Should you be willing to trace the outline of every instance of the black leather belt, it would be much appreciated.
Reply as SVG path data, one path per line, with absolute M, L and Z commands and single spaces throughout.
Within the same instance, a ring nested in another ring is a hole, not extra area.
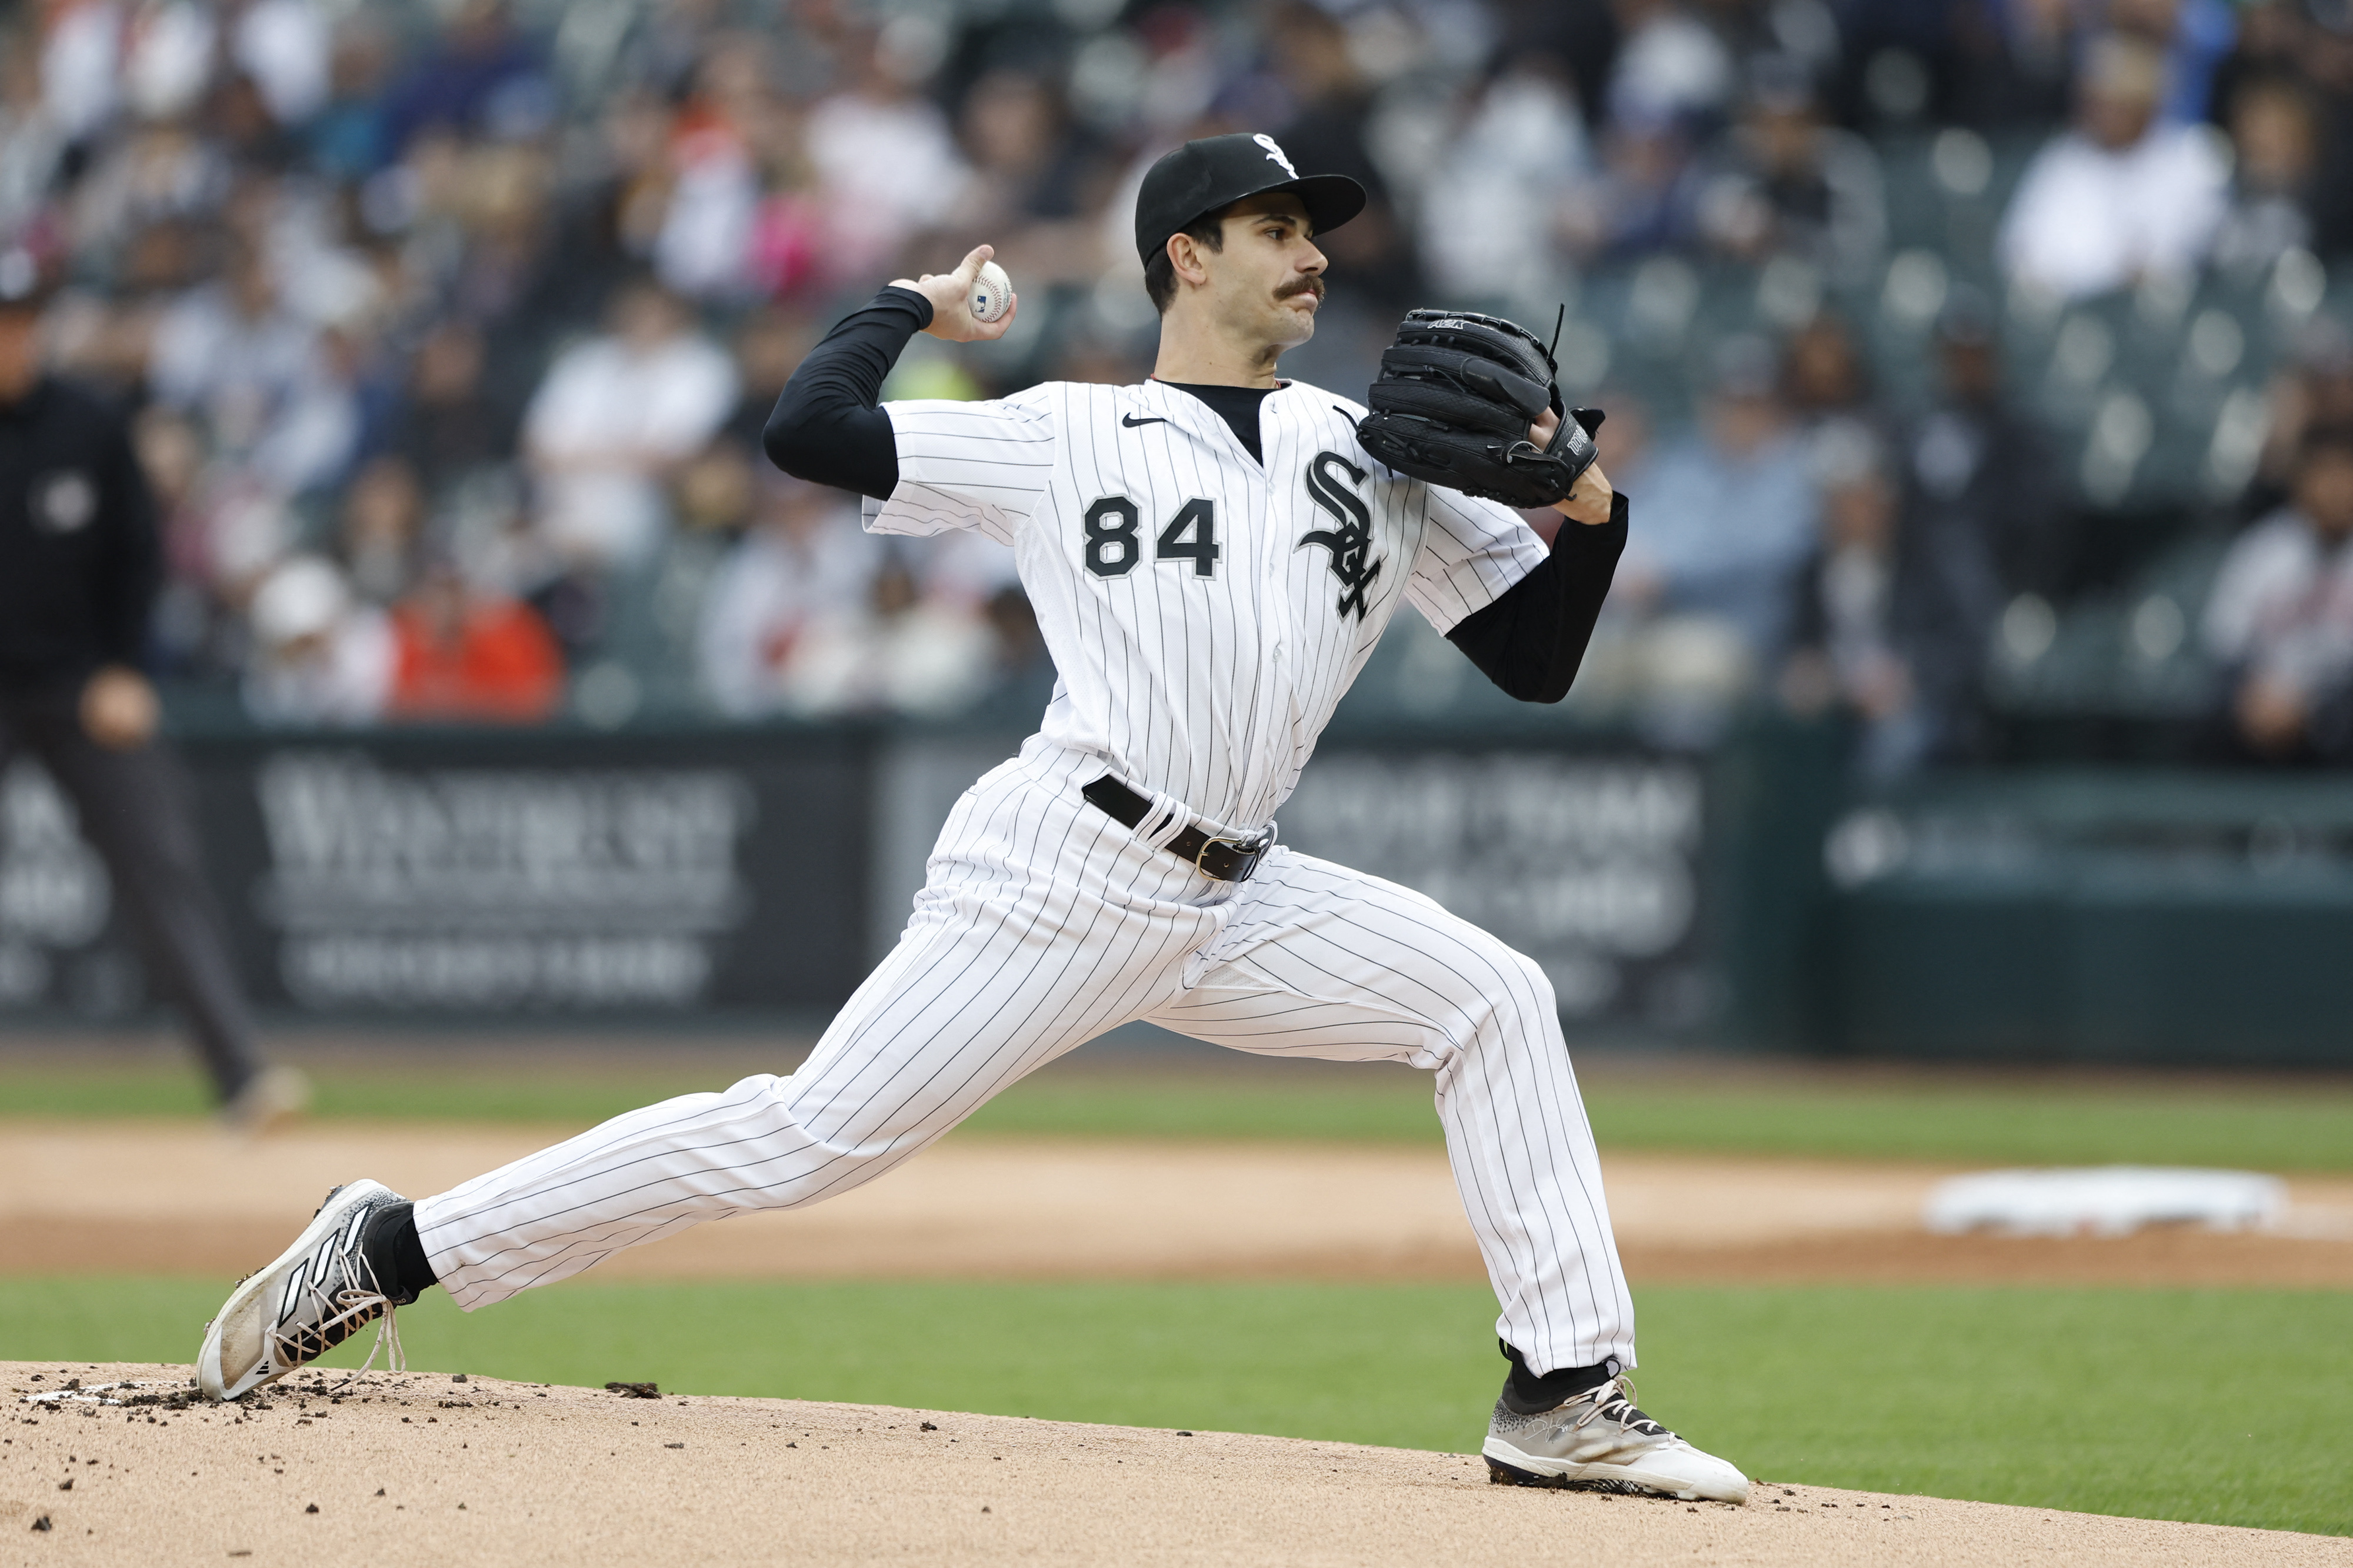
M 1197 826 L 1187 826 L 1163 847 L 1211 879 L 1232 882 L 1247 881 L 1272 846 L 1271 828 L 1250 839 L 1215 838 Z M 1151 809 L 1149 801 L 1108 773 L 1083 786 L 1082 794 L 1090 804 L 1129 828 L 1138 828 Z

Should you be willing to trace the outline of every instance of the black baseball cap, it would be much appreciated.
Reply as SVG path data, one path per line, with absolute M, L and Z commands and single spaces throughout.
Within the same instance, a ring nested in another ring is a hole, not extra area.
M 1145 176 L 1137 201 L 1135 226 L 1139 256 L 1147 263 L 1163 249 L 1167 238 L 1202 216 L 1243 198 L 1270 191 L 1288 191 L 1299 195 L 1314 233 L 1328 232 L 1357 216 L 1367 203 L 1366 191 L 1355 179 L 1338 174 L 1299 175 L 1288 156 L 1271 136 L 1264 133 L 1233 133 L 1191 141 L 1157 161 Z

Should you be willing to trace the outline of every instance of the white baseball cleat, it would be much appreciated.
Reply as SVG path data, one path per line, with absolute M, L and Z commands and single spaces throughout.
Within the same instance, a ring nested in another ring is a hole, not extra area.
M 214 1400 L 233 1400 L 310 1362 L 380 1316 L 378 1349 L 389 1342 L 396 1370 L 401 1352 L 390 1321 L 390 1310 L 416 1300 L 414 1295 L 391 1296 L 379 1285 L 379 1271 L 365 1251 L 371 1222 L 389 1206 L 407 1201 L 378 1182 L 362 1180 L 332 1189 L 300 1237 L 271 1264 L 240 1282 L 207 1329 L 195 1368 L 200 1389 Z
M 1514 1410 L 1508 1399 L 1498 1400 L 1482 1450 L 1494 1483 L 1571 1487 L 1664 1495 L 1683 1500 L 1746 1503 L 1750 1482 L 1736 1467 L 1693 1446 L 1635 1407 L 1632 1382 L 1622 1373 L 1553 1408 L 1532 1414 Z

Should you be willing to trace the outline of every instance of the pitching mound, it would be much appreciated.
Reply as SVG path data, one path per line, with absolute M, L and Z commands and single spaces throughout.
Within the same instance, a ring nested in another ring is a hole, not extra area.
M 0 1363 L 10 1422 L 0 1452 L 0 1531 L 9 1563 L 160 1562 L 544 1563 L 774 1563 L 1363 1564 L 1515 1561 L 1572 1542 L 1580 1560 L 1785 1564 L 1875 1563 L 2353 1564 L 2353 1541 L 1779 1485 L 1761 1486 L 1746 1508 L 1492 1486 L 1476 1458 L 1217 1433 L 1195 1434 L 853 1405 L 618 1393 L 422 1373 L 306 1377 L 227 1407 L 195 1396 L 188 1367 Z

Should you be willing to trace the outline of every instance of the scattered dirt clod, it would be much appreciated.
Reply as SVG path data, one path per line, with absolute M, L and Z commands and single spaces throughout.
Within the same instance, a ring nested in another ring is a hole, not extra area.
M 659 1397 L 659 1389 L 655 1382 L 609 1382 L 604 1385 L 607 1391 L 616 1393 L 625 1397 L 645 1399 L 655 1399 Z

